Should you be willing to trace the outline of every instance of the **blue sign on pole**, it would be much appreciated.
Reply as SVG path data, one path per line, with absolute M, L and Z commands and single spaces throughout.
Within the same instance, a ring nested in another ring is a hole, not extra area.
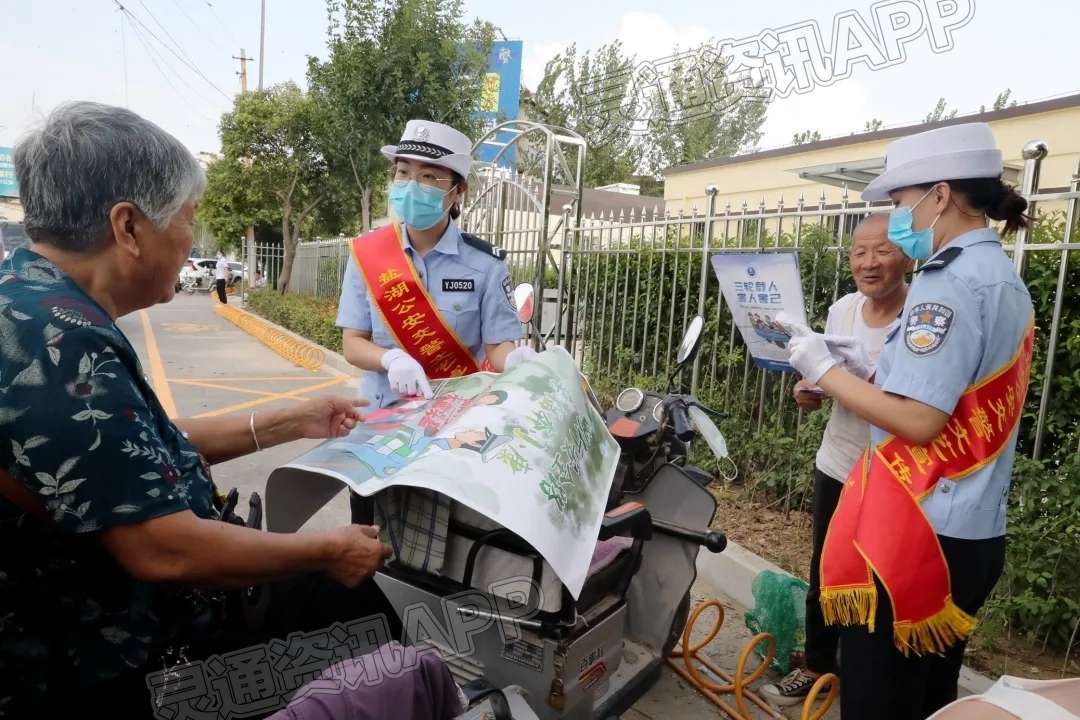
M 13 150 L 9 147 L 0 147 L 0 197 L 18 197 L 18 187 L 13 162 Z
M 522 41 L 495 41 L 492 46 L 479 110 L 473 116 L 482 120 L 485 132 L 498 124 L 518 117 L 521 87 Z M 495 143 L 506 143 L 513 139 L 514 134 L 501 132 L 490 142 L 479 147 L 478 157 L 481 161 L 492 162 L 503 147 Z M 510 168 L 516 165 L 515 152 L 511 149 L 499 159 L 499 165 Z

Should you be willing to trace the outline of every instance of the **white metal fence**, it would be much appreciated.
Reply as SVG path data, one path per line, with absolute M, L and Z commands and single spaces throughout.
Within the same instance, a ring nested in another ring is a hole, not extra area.
M 519 184 L 509 178 L 510 189 L 486 188 L 491 200 L 476 205 L 475 225 L 490 242 L 511 244 L 509 261 L 515 281 L 532 281 L 545 289 L 543 332 L 537 343 L 564 345 L 592 375 L 612 385 L 665 376 L 670 371 L 680 333 L 694 314 L 706 316 L 706 340 L 692 370 L 692 390 L 748 413 L 760 429 L 768 421 L 783 427 L 797 423 L 789 398 L 792 376 L 755 369 L 734 327 L 708 260 L 717 251 L 799 252 L 809 317 L 820 325 L 830 304 L 841 294 L 854 288 L 844 259 L 853 227 L 875 207 L 850 200 L 845 190 L 840 204 L 827 205 L 824 198 L 767 207 L 763 204 L 716 207 L 714 188 L 707 195 L 707 206 L 683 213 L 578 218 L 574 204 L 565 205 L 545 243 Z M 1023 190 L 1037 220 L 1035 227 L 1005 242 L 1031 289 L 1037 310 L 1037 351 L 1031 391 L 1032 409 L 1025 417 L 1024 449 L 1037 458 L 1047 446 L 1077 437 L 1075 408 L 1061 405 L 1080 401 L 1080 361 L 1067 345 L 1069 328 L 1080 327 L 1080 262 L 1076 212 L 1080 189 L 1080 165 L 1066 190 L 1043 191 L 1037 186 L 1042 153 L 1029 153 Z M 350 249 L 346 239 L 301 243 L 288 291 L 333 300 L 338 297 Z M 258 266 L 271 287 L 276 283 L 283 259 L 280 246 L 255 245 L 246 252 L 251 274 Z M 511 206 L 500 206 L 499 198 L 508 198 Z

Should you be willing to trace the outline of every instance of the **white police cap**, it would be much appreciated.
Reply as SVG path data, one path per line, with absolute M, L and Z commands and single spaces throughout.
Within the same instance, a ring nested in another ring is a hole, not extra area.
M 956 179 L 997 178 L 1003 173 L 1003 158 L 987 123 L 966 123 L 934 129 L 899 139 L 891 143 L 886 150 L 885 171 L 863 190 L 862 200 L 875 201 L 887 199 L 889 192 L 910 186 Z
M 450 169 L 464 178 L 468 176 L 472 162 L 471 152 L 473 143 L 466 135 L 448 125 L 422 120 L 409 120 L 397 146 L 389 145 L 381 147 L 382 154 L 389 160 L 393 161 L 399 158 L 407 158 Z

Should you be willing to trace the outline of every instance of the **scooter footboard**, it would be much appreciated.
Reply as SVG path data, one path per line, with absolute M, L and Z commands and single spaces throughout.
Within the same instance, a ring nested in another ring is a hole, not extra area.
M 496 687 L 515 685 L 523 689 L 530 705 L 540 720 L 592 718 L 597 699 L 609 694 L 611 678 L 618 670 L 623 657 L 623 640 L 626 630 L 627 607 L 621 605 L 585 628 L 581 625 L 571 632 L 568 627 L 563 637 L 547 634 L 527 618 L 521 618 L 493 596 L 475 591 L 441 596 L 383 573 L 377 573 L 376 581 L 401 618 L 405 643 L 429 646 L 444 659 L 459 684 L 482 678 Z

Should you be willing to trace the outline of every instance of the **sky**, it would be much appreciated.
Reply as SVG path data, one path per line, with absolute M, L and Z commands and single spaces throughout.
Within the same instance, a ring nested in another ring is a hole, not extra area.
M 5 70 L 0 78 L 0 146 L 9 146 L 61 101 L 82 99 L 127 106 L 169 130 L 197 153 L 218 150 L 217 121 L 240 88 L 238 56 L 242 47 L 255 61 L 248 64 L 250 86 L 258 84 L 260 0 L 0 0 L 0 48 Z M 1080 22 L 1080 4 L 1073 0 L 1028 0 L 1022 4 L 997 0 L 957 0 L 975 4 L 970 22 L 952 32 L 952 48 L 935 53 L 926 34 L 907 44 L 905 61 L 876 71 L 856 64 L 847 78 L 771 103 L 759 149 L 790 144 L 793 133 L 811 129 L 826 137 L 860 131 L 867 120 L 875 117 L 891 127 L 920 121 L 942 96 L 962 114 L 990 105 L 998 93 L 1010 87 L 1014 99 L 1024 102 L 1080 92 L 1080 44 L 1074 35 Z M 872 23 L 871 0 L 727 0 L 683 0 L 673 3 L 630 1 L 618 2 L 465 0 L 466 17 L 493 21 L 507 38 L 524 41 L 523 83 L 534 89 L 548 60 L 573 42 L 581 52 L 618 39 L 638 61 L 659 59 L 712 39 L 756 37 L 762 32 L 812 20 L 830 38 L 838 16 L 853 12 Z M 268 0 L 264 84 L 294 80 L 303 85 L 308 56 L 325 56 L 325 0 Z

